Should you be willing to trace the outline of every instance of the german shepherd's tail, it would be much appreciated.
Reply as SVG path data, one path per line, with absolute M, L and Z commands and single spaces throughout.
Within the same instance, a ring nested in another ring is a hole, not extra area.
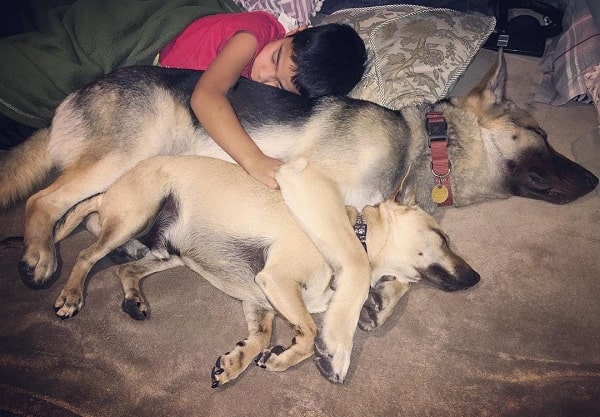
M 33 191 L 37 187 L 48 177 L 53 167 L 53 163 L 48 152 L 48 145 L 50 136 L 48 128 L 39 130 L 17 147 L 11 149 L 4 154 L 0 154 L 0 209 L 8 207 L 19 200 L 29 196 Z
M 85 218 L 94 213 L 97 213 L 98 208 L 101 204 L 104 193 L 100 193 L 82 201 L 66 213 L 60 221 L 56 223 L 54 231 L 54 238 L 55 242 L 59 242 L 70 234 Z M 95 215 L 91 219 L 93 228 L 99 230 L 99 219 L 97 215 Z

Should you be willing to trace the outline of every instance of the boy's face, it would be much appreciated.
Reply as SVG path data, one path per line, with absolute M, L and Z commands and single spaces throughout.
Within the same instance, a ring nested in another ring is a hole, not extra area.
M 295 67 L 292 60 L 292 37 L 284 37 L 282 39 L 270 42 L 259 52 L 252 66 L 251 75 L 252 80 L 279 88 L 298 94 L 300 94 L 292 82 L 292 78 L 295 73 Z

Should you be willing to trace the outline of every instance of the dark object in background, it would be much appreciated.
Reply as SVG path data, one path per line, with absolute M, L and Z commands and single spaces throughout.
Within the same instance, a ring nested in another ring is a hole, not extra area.
M 23 2 L 12 0 L 8 0 L 0 7 L 0 38 L 24 32 L 24 26 L 21 18 L 21 14 L 23 10 Z
M 484 45 L 484 48 L 497 50 L 500 46 L 507 52 L 539 57 L 543 55 L 547 39 L 562 33 L 562 23 L 563 13 L 557 8 L 545 2 L 534 0 L 529 1 L 519 0 L 492 0 L 492 8 L 497 21 L 495 30 Z M 516 15 L 509 20 L 508 16 L 511 9 L 525 10 L 524 13 Z M 529 14 L 531 12 L 535 15 Z
M 17 122 L 1 114 L 0 115 L 0 150 L 4 150 L 12 148 L 22 142 L 34 133 L 38 129 Z
M 325 0 L 320 10 L 320 13 L 329 14 L 342 9 L 400 4 L 408 4 L 439 8 L 447 8 L 464 12 L 471 12 L 475 11 L 488 14 L 488 2 L 491 0 Z

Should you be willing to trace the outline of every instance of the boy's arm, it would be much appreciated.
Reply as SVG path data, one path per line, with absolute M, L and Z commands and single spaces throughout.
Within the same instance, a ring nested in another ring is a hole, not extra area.
M 191 99 L 191 107 L 199 121 L 212 139 L 255 179 L 274 189 L 279 188 L 274 177 L 276 169 L 281 165 L 281 161 L 265 156 L 243 128 L 232 107 L 227 97 L 228 90 L 233 87 L 240 77 L 243 70 L 254 57 L 257 47 L 257 41 L 251 33 L 241 32 L 231 38 L 226 45 L 206 70 L 195 86 Z

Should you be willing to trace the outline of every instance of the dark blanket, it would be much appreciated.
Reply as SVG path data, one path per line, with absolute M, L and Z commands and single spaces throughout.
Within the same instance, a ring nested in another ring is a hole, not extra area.
M 159 50 L 193 20 L 204 15 L 227 12 L 240 11 L 232 0 L 87 0 L 39 1 L 31 0 L 31 8 L 27 9 L 32 25 L 36 30 L 0 39 L 0 54 L 2 61 L 0 68 L 0 113 L 28 126 L 42 127 L 50 123 L 55 107 L 72 91 L 119 67 L 137 64 L 152 64 Z

